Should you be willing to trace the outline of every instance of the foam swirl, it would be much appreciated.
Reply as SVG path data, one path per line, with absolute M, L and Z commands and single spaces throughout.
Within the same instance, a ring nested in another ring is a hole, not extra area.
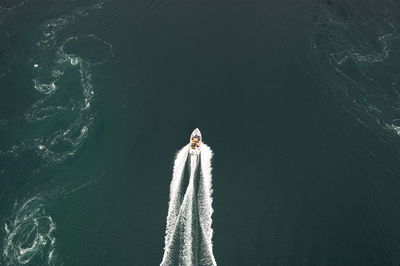
M 15 205 L 16 210 L 8 222 L 3 225 L 6 233 L 4 241 L 3 255 L 4 261 L 6 265 L 12 265 L 32 263 L 43 265 L 54 265 L 56 260 L 55 249 L 56 243 L 56 239 L 54 234 L 56 229 L 56 225 L 51 216 L 46 213 L 43 197 L 39 195 L 29 199 L 20 206 Z

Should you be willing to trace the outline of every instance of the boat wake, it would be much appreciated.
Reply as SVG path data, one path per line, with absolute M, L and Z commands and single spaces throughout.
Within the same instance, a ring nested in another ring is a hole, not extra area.
M 160 265 L 164 266 L 171 265 L 217 265 L 212 250 L 212 236 L 213 232 L 212 227 L 212 184 L 211 165 L 212 151 L 207 145 L 202 144 L 200 148 L 200 154 L 189 154 L 189 145 L 182 148 L 178 153 L 175 160 L 173 174 L 170 189 L 170 198 L 166 229 L 164 255 Z

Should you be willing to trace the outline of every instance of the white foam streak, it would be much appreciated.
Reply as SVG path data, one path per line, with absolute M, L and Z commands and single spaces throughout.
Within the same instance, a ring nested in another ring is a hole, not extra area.
M 207 145 L 203 144 L 200 148 L 201 148 L 201 175 L 199 187 L 198 205 L 198 209 L 201 229 L 203 232 L 206 243 L 207 256 L 211 261 L 213 265 L 217 265 L 212 251 L 212 238 L 213 234 L 212 223 L 212 215 L 213 211 L 212 204 L 213 199 L 212 196 L 212 172 L 211 161 L 213 154 L 211 149 Z
M 188 155 L 188 146 L 186 146 L 177 153 L 174 165 L 173 175 L 170 187 L 170 197 L 169 208 L 167 217 L 167 221 L 165 241 L 165 245 L 166 249 L 170 244 L 172 236 L 177 220 L 181 203 L 180 201 L 181 195 L 181 188 L 182 184 L 183 174 Z
M 178 153 L 174 165 L 174 170 L 170 188 L 170 198 L 167 222 L 164 253 L 161 265 L 217 265 L 212 250 L 212 215 L 213 211 L 212 206 L 212 198 L 211 165 L 212 151 L 207 145 L 202 144 L 200 155 L 188 155 L 189 146 L 184 146 Z M 184 176 L 187 157 L 190 161 L 189 167 L 189 181 L 184 195 L 182 199 L 183 192 Z M 197 169 L 199 165 L 200 160 L 200 179 L 197 178 Z M 196 189 L 198 183 L 198 189 Z

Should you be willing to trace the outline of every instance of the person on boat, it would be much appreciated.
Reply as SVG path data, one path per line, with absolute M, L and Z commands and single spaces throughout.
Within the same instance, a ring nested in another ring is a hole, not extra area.
M 195 148 L 200 146 L 200 140 L 198 136 L 194 136 L 192 139 L 191 148 L 194 149 L 195 149 Z

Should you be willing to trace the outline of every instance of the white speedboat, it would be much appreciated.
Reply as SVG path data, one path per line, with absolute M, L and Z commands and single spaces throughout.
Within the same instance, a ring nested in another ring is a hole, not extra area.
M 202 141 L 202 136 L 200 131 L 197 127 L 192 133 L 190 137 L 189 149 L 189 153 L 192 154 L 196 154 L 196 155 L 200 153 L 200 148 Z

